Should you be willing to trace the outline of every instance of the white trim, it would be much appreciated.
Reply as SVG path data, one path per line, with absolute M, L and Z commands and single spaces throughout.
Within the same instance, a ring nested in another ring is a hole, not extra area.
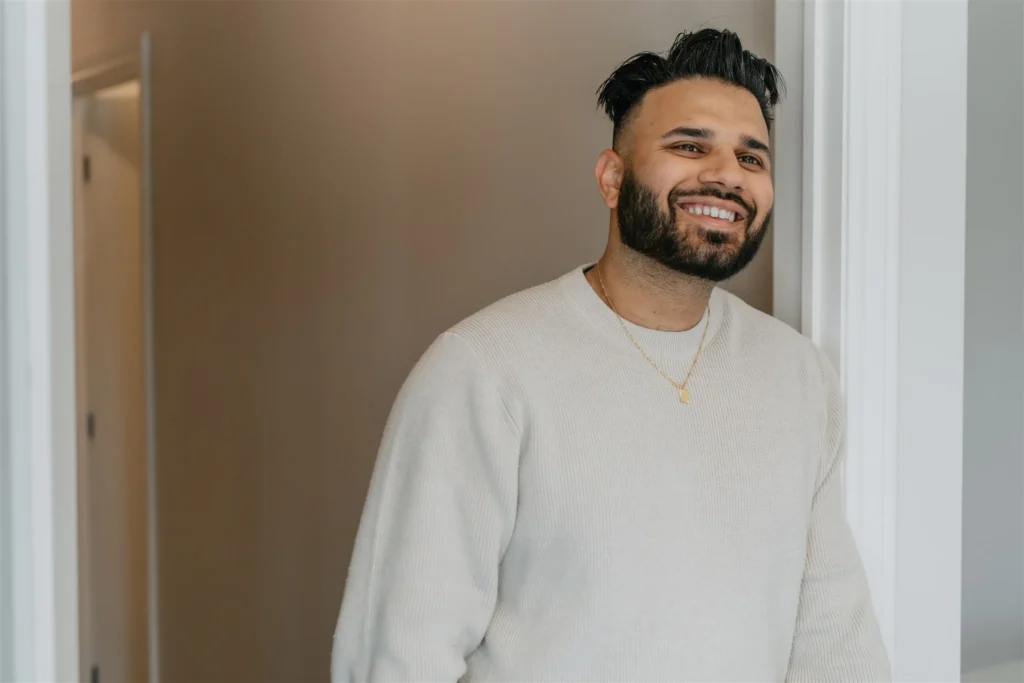
M 78 671 L 77 579 L 75 453 L 73 248 L 71 197 L 70 5 L 67 1 L 25 2 L 2 0 L 4 97 L 0 105 L 0 123 L 3 129 L 5 271 L 6 285 L 6 423 L 9 428 L 7 448 L 10 470 L 10 505 L 0 522 L 11 524 L 12 553 L 0 560 L 10 563 L 13 633 L 12 679 L 27 682 L 76 680 Z
M 13 540 L 11 536 L 11 515 L 13 508 L 6 501 L 10 500 L 13 484 L 10 471 L 12 443 L 9 434 L 8 366 L 9 362 L 8 341 L 8 291 L 6 265 L 7 261 L 6 194 L 5 170 L 6 164 L 5 138 L 6 134 L 4 103 L 7 99 L 7 90 L 5 86 L 6 42 L 4 36 L 5 5 L 0 1 L 0 681 L 14 680 L 13 669 L 13 581 L 12 577 L 13 563 L 4 560 L 13 556 Z
M 139 54 L 140 106 L 142 147 L 141 191 L 142 195 L 143 286 L 146 404 L 147 456 L 147 527 L 148 549 L 149 683 L 160 683 L 158 512 L 156 414 L 156 392 L 153 274 L 154 252 L 152 154 L 152 108 L 151 39 L 149 33 L 143 33 L 140 39 Z
M 803 3 L 804 11 L 803 35 L 792 38 L 804 41 L 803 108 L 803 209 L 801 217 L 803 264 L 802 273 L 801 330 L 824 350 L 834 364 L 839 365 L 840 346 L 838 316 L 840 294 L 840 250 L 843 162 L 842 111 L 844 54 L 842 50 L 845 2 L 811 2 Z
M 908 0 L 809 0 L 805 3 L 803 104 L 804 110 L 802 331 L 822 347 L 837 365 L 848 401 L 848 457 L 845 486 L 847 513 L 865 564 L 876 609 L 893 664 L 895 681 L 959 681 L 963 383 L 963 330 L 966 132 L 967 0 L 921 3 Z
M 900 205 L 901 51 L 901 7 L 899 3 L 852 3 L 847 11 L 845 31 L 846 45 L 845 120 L 843 157 L 847 171 L 844 184 L 840 324 L 840 374 L 844 382 L 848 408 L 848 462 L 845 470 L 847 516 L 858 539 L 883 634 L 890 647 L 895 638 L 896 565 L 897 391 Z

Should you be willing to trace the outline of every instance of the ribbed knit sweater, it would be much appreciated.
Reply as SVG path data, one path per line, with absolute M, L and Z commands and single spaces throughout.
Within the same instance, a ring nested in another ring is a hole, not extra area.
M 718 288 L 712 294 L 706 343 L 689 385 L 693 402 L 681 404 L 678 391 L 650 366 L 625 335 L 617 318 L 591 288 L 581 267 L 554 281 L 501 300 L 443 333 L 425 353 L 401 389 L 386 426 L 353 555 L 334 641 L 333 681 L 658 682 L 889 681 L 889 668 L 860 559 L 841 507 L 844 411 L 837 379 L 821 352 L 797 332 Z M 669 375 L 685 377 L 703 331 L 703 322 L 687 332 L 657 332 L 626 323 L 638 342 Z

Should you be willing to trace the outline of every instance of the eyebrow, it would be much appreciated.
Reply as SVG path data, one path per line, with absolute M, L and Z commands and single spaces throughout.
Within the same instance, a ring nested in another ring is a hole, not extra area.
M 675 137 L 687 137 L 710 141 L 714 139 L 715 135 L 711 130 L 704 128 L 676 127 L 660 137 L 663 140 Z M 745 135 L 741 136 L 741 144 L 751 150 L 756 150 L 762 152 L 771 158 L 771 151 L 769 146 L 765 143 L 749 135 Z

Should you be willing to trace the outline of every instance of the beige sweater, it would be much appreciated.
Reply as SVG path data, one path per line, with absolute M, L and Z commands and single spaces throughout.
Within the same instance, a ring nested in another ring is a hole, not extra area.
M 842 512 L 840 473 L 843 454 L 843 408 L 837 379 L 822 354 L 797 332 L 719 289 L 712 298 L 706 346 L 690 384 L 692 404 L 680 404 L 678 391 L 648 365 L 578 269 L 552 282 L 504 299 L 457 325 L 437 339 L 407 379 L 387 424 L 355 548 L 335 639 L 332 670 L 333 681 L 655 682 L 888 681 L 890 673 L 860 560 Z M 634 336 L 670 375 L 684 377 L 701 336 L 703 322 L 690 331 L 672 334 L 630 326 Z

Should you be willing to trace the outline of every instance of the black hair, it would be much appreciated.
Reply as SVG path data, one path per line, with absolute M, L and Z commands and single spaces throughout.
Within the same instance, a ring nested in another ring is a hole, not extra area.
M 625 125 L 648 91 L 683 79 L 703 77 L 744 88 L 753 94 L 759 104 L 767 126 L 771 130 L 774 108 L 780 99 L 780 90 L 784 92 L 784 84 L 781 74 L 773 64 L 743 48 L 739 37 L 731 31 L 706 28 L 695 32 L 685 32 L 678 34 L 666 57 L 648 51 L 636 54 L 618 67 L 598 89 L 598 104 L 613 122 L 613 137 L 617 141 Z

